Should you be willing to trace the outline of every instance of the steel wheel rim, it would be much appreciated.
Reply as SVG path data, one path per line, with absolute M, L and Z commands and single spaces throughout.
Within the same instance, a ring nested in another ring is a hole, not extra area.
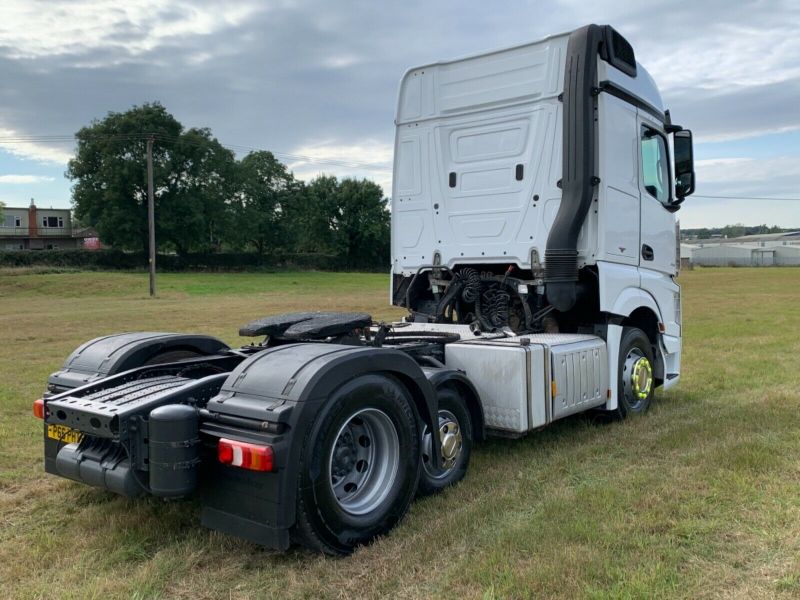
M 329 462 L 329 483 L 335 499 L 340 508 L 353 515 L 362 515 L 370 512 L 383 502 L 388 495 L 397 476 L 400 460 L 400 447 L 398 434 L 395 426 L 390 417 L 380 410 L 372 408 L 367 408 L 359 411 L 350 416 L 340 429 L 331 448 Z
M 461 427 L 454 414 L 447 410 L 440 410 L 438 414 L 439 424 L 439 431 L 443 462 L 442 469 L 438 469 L 434 466 L 432 446 L 432 437 L 430 428 L 426 425 L 423 431 L 422 442 L 422 451 L 423 467 L 427 475 L 434 479 L 443 479 L 451 473 L 458 463 L 463 450 L 463 439 Z
M 626 356 L 623 366 L 622 380 L 624 393 L 628 401 L 630 408 L 637 409 L 647 398 L 652 390 L 653 382 L 653 376 L 652 365 L 641 349 L 634 347 L 629 350 Z

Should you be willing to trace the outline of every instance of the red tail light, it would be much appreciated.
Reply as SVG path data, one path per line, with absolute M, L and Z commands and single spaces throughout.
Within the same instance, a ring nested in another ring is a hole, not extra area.
M 272 471 L 274 467 L 274 457 L 272 447 L 259 445 L 222 438 L 218 441 L 218 459 L 220 463 L 256 471 Z
M 45 413 L 45 407 L 43 399 L 38 399 L 33 402 L 33 412 L 34 416 L 40 419 L 44 419 Z

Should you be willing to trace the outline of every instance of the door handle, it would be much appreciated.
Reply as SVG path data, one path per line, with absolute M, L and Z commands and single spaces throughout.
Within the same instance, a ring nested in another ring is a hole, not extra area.
M 652 247 L 646 244 L 642 244 L 641 254 L 642 258 L 647 261 L 652 261 L 654 258 L 654 252 Z

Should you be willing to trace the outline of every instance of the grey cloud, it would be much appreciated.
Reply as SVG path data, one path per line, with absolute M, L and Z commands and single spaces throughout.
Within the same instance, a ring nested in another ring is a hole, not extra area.
M 125 110 L 133 104 L 159 99 L 188 126 L 209 126 L 223 142 L 288 151 L 323 140 L 343 142 L 371 139 L 390 144 L 397 83 L 407 66 L 523 42 L 589 22 L 611 22 L 632 41 L 643 64 L 661 61 L 675 49 L 691 47 L 696 53 L 720 51 L 702 44 L 705 33 L 737 23 L 760 29 L 784 25 L 791 10 L 781 3 L 710 1 L 684 7 L 672 2 L 635 3 L 529 2 L 521 0 L 505 3 L 411 1 L 393 4 L 362 1 L 346 3 L 305 2 L 267 3 L 238 25 L 221 26 L 210 34 L 187 34 L 164 38 L 154 50 L 140 50 L 149 25 L 181 22 L 185 5 L 179 4 L 156 10 L 148 23 L 116 22 L 96 48 L 76 40 L 65 53 L 29 59 L 9 59 L 13 49 L 0 47 L 0 68 L 9 84 L 0 89 L 0 125 L 27 133 L 69 133 L 110 110 Z M 730 136 L 800 126 L 797 104 L 800 81 L 710 92 L 680 85 L 680 77 L 664 91 L 674 116 L 703 136 Z M 354 61 L 350 65 L 330 67 L 338 56 Z M 672 65 L 660 66 L 669 75 Z M 689 65 L 675 64 L 677 72 Z
M 794 81 L 755 86 L 742 89 L 735 86 L 721 92 L 700 92 L 690 89 L 679 90 L 665 95 L 665 102 L 673 107 L 672 114 L 677 122 L 690 124 L 701 141 L 705 138 L 734 138 L 747 137 L 770 131 L 780 131 L 800 128 L 800 79 Z
M 296 4 L 264 10 L 237 27 L 227 27 L 208 35 L 187 36 L 136 55 L 125 52 L 124 41 L 141 41 L 139 28 L 121 22 L 107 38 L 120 42 L 91 51 L 78 43 L 66 54 L 19 60 L 0 58 L 0 66 L 19 93 L 12 99 L 0 95 L 2 124 L 27 132 L 72 132 L 93 117 L 102 117 L 107 110 L 121 110 L 146 100 L 160 100 L 188 125 L 208 125 L 226 142 L 287 150 L 320 139 L 374 138 L 390 142 L 397 83 L 405 69 L 413 64 L 532 39 L 548 32 L 544 24 L 520 26 L 513 10 L 496 11 L 478 18 L 474 11 L 457 9 L 459 3 L 409 3 L 390 8 L 371 2 L 350 4 L 347 11 L 339 4 Z M 338 69 L 325 65 L 336 56 L 354 57 L 354 64 Z M 195 63 L 192 59 L 209 53 L 209 59 Z M 76 68 L 75 62 L 94 66 Z

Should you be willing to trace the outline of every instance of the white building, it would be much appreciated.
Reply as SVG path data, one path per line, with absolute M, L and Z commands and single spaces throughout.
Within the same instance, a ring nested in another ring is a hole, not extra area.
M 691 268 L 693 263 L 692 257 L 694 250 L 700 247 L 695 245 L 684 243 L 680 243 L 680 268 Z
M 721 244 L 705 245 L 695 248 L 692 252 L 692 262 L 697 265 L 706 266 L 772 266 L 776 264 L 776 247 L 750 243 L 748 244 Z
M 792 245 L 787 244 L 771 247 L 775 252 L 775 264 L 782 266 L 800 266 L 800 245 Z

